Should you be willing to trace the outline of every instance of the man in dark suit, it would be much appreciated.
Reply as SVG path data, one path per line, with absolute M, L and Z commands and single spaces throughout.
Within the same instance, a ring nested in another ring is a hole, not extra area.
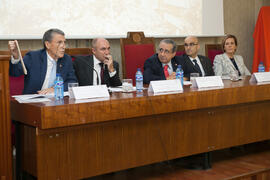
M 113 61 L 112 57 L 110 53 L 110 45 L 109 43 L 106 39 L 100 38 L 92 40 L 92 49 L 93 55 L 85 56 L 76 56 L 75 59 L 74 63 L 75 73 L 78 79 L 79 85 L 83 86 L 88 85 L 94 85 L 105 84 L 108 86 L 121 86 L 122 84 L 119 77 L 119 66 L 117 62 Z
M 68 83 L 77 82 L 76 76 L 75 76 L 71 58 L 68 55 L 64 54 L 65 50 L 65 36 L 64 32 L 58 29 L 51 29 L 46 31 L 43 37 L 43 41 L 44 49 L 28 52 L 23 59 L 25 65 L 27 70 L 27 74 L 24 78 L 24 85 L 23 94 L 33 94 L 37 93 L 42 94 L 54 93 L 54 82 L 56 77 L 56 73 L 60 73 L 60 74 L 64 81 L 64 90 L 67 91 L 68 87 Z M 12 56 L 9 71 L 11 76 L 19 76 L 24 74 L 18 53 L 18 48 L 16 45 L 15 41 L 9 41 L 8 45 Z
M 158 53 L 152 56 L 146 60 L 144 64 L 144 68 L 143 79 L 145 84 L 149 84 L 151 82 L 149 81 L 158 80 L 164 80 L 175 79 L 175 72 L 177 68 L 178 67 L 176 66 L 180 64 L 180 60 L 179 57 L 176 57 L 176 45 L 174 41 L 170 39 L 162 39 L 159 45 Z
M 200 76 L 213 76 L 214 74 L 211 61 L 210 59 L 204 56 L 198 55 L 198 53 L 200 46 L 198 43 L 198 38 L 193 36 L 186 37 L 184 41 L 185 53 L 187 53 L 181 56 L 183 63 L 184 61 L 183 68 L 184 72 L 184 76 L 188 78 L 190 77 L 190 73 L 199 73 Z

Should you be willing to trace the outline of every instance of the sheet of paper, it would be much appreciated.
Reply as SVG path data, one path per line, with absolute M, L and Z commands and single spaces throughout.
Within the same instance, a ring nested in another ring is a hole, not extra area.
M 21 95 L 11 96 L 13 97 L 20 103 L 28 103 L 43 102 L 52 101 L 47 97 L 46 96 L 46 95 L 35 94 L 32 94 L 28 95 Z
M 73 91 L 75 99 L 79 99 L 96 98 L 108 97 L 110 96 L 108 90 L 107 86 L 105 85 L 99 85 L 95 86 L 85 86 L 73 87 Z
M 21 95 L 17 95 L 11 96 L 14 98 L 19 102 L 22 103 L 26 103 L 41 102 L 45 102 L 50 101 L 52 100 L 49 98 L 54 98 L 54 93 L 49 93 L 51 94 L 43 94 L 45 95 L 39 94 L 31 94 Z M 68 96 L 69 95 L 68 92 L 64 92 L 64 96 Z
M 123 87 L 121 86 L 117 86 L 119 87 L 110 87 L 108 88 L 110 92 L 124 92 Z M 136 86 L 135 88 L 134 86 L 132 91 L 128 91 L 130 92 L 132 92 L 136 91 Z
M 192 85 L 191 81 L 185 81 L 184 80 L 183 85 Z
M 174 79 L 176 80 L 163 80 L 155 81 L 151 81 L 148 89 L 148 92 L 153 92 L 154 94 L 161 93 L 163 94 L 167 92 L 182 92 L 183 90 L 183 88 L 180 80 L 178 79 Z

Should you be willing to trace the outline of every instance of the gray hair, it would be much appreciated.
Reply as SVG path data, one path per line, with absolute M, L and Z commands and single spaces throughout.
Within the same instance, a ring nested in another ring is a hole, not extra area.
M 107 39 L 103 38 L 96 38 L 94 39 L 93 39 L 91 44 L 92 46 L 92 48 L 96 49 L 96 45 L 99 40 L 104 40 L 108 42 L 109 42 Z
M 173 46 L 172 51 L 172 53 L 176 52 L 177 48 L 177 46 L 175 42 L 171 39 L 164 39 L 159 42 L 161 43 L 171 44 Z
M 92 46 L 92 48 L 96 49 L 96 44 L 99 38 L 94 38 L 96 39 L 93 39 L 91 44 Z
M 53 35 L 55 34 L 59 34 L 65 36 L 64 32 L 62 30 L 58 29 L 50 29 L 46 31 L 43 36 L 42 42 L 45 49 L 46 49 L 45 41 L 46 43 L 46 41 L 51 42 L 52 38 L 53 40 Z

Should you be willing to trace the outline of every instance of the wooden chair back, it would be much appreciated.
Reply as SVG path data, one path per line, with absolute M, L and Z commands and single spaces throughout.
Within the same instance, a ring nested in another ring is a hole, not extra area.
M 155 46 L 154 39 L 155 38 L 151 37 L 146 38 L 143 32 L 128 32 L 127 34 L 127 38 L 121 38 L 120 40 L 121 52 L 122 60 L 122 64 L 123 78 L 126 78 L 133 79 L 133 82 L 135 82 L 135 74 L 137 70 L 137 68 L 141 68 L 142 73 L 143 71 L 143 67 L 145 60 L 151 56 L 155 53 Z
M 209 58 L 211 61 L 213 65 L 213 62 L 216 55 L 221 54 L 223 53 L 222 46 L 221 44 L 205 44 L 205 56 Z
M 16 95 L 21 95 L 24 87 L 24 75 L 22 75 L 18 77 L 9 76 L 10 94 L 11 96 Z M 10 55 L 10 51 L 0 51 L 0 55 Z M 30 51 L 28 50 L 21 50 L 22 57 L 23 55 L 24 57 L 26 53 Z
M 177 47 L 176 56 L 180 56 L 184 54 L 185 54 L 185 50 L 184 45 L 177 45 Z

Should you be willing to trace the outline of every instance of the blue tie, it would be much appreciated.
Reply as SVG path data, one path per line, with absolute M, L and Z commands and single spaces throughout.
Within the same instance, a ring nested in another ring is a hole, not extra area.
M 53 65 L 49 79 L 48 89 L 49 88 L 51 87 L 54 86 L 54 82 L 56 77 L 56 61 L 54 60 L 52 61 Z

